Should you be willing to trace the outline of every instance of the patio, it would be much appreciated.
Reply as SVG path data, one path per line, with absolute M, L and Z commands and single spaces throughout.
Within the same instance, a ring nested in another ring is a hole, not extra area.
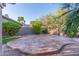
M 42 35 L 34 35 L 22 36 L 21 38 L 13 40 L 13 41 L 6 43 L 8 44 L 3 45 L 3 55 L 13 56 L 14 54 L 14 56 L 18 55 L 19 57 L 19 55 L 23 56 L 26 55 L 24 56 L 30 55 L 34 56 L 35 55 L 41 56 L 50 55 L 50 56 L 53 55 L 61 55 L 59 56 L 64 55 L 79 55 L 79 43 L 78 45 L 79 41 L 79 38 L 69 38 L 61 36 L 53 35 L 44 35 L 40 34 Z

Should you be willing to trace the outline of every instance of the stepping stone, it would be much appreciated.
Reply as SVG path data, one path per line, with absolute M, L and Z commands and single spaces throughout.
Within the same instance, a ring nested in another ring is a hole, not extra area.
M 31 35 L 33 36 L 28 36 L 21 38 L 18 39 L 10 42 L 6 44 L 8 45 L 7 46 L 14 50 L 18 50 L 23 53 L 25 54 L 32 55 L 48 55 L 55 54 L 59 53 L 59 51 L 64 45 L 72 43 L 70 41 L 67 43 L 60 40 L 55 40 L 57 39 L 52 38 L 52 36 L 48 36 L 38 35 Z

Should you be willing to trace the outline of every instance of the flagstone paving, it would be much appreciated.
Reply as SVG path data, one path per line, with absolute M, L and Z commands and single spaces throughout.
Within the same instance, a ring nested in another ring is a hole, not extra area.
M 3 45 L 2 48 L 3 49 L 2 56 L 23 56 L 25 54 L 23 54 L 19 51 L 18 50 L 14 50 L 10 48 L 5 45 Z
M 67 45 L 65 48 L 64 46 L 63 50 L 58 54 L 55 55 L 62 56 L 79 56 L 79 44 L 73 44 L 71 45 Z
M 79 37 L 78 39 L 77 37 L 75 42 L 73 38 L 73 41 L 72 38 L 63 37 L 63 36 L 49 35 L 27 35 L 29 36 L 25 36 L 21 38 L 14 40 L 6 44 L 7 50 L 4 46 L 3 49 L 3 55 L 16 55 L 14 56 L 19 55 L 23 55 L 21 56 L 27 55 L 25 56 L 30 55 L 79 55 L 79 43 L 78 45 L 79 41 L 76 40 L 79 40 Z M 73 53 L 71 52 L 74 51 Z

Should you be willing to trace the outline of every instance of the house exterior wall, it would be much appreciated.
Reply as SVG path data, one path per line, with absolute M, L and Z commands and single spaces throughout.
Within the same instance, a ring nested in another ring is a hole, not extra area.
M 15 21 L 10 18 L 8 18 L 2 15 L 2 22 L 17 22 Z
M 11 22 L 11 21 L 6 19 L 2 17 L 3 21 L 2 19 L 2 22 Z

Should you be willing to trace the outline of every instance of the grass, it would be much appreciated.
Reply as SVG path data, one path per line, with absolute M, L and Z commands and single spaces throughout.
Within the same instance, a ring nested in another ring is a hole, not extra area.
M 2 43 L 5 44 L 8 42 L 12 41 L 13 39 L 10 37 L 6 37 L 2 39 Z
M 8 36 L 10 37 L 5 37 L 2 39 L 2 43 L 5 44 L 15 39 L 22 38 L 18 36 L 11 36 L 13 37 Z

